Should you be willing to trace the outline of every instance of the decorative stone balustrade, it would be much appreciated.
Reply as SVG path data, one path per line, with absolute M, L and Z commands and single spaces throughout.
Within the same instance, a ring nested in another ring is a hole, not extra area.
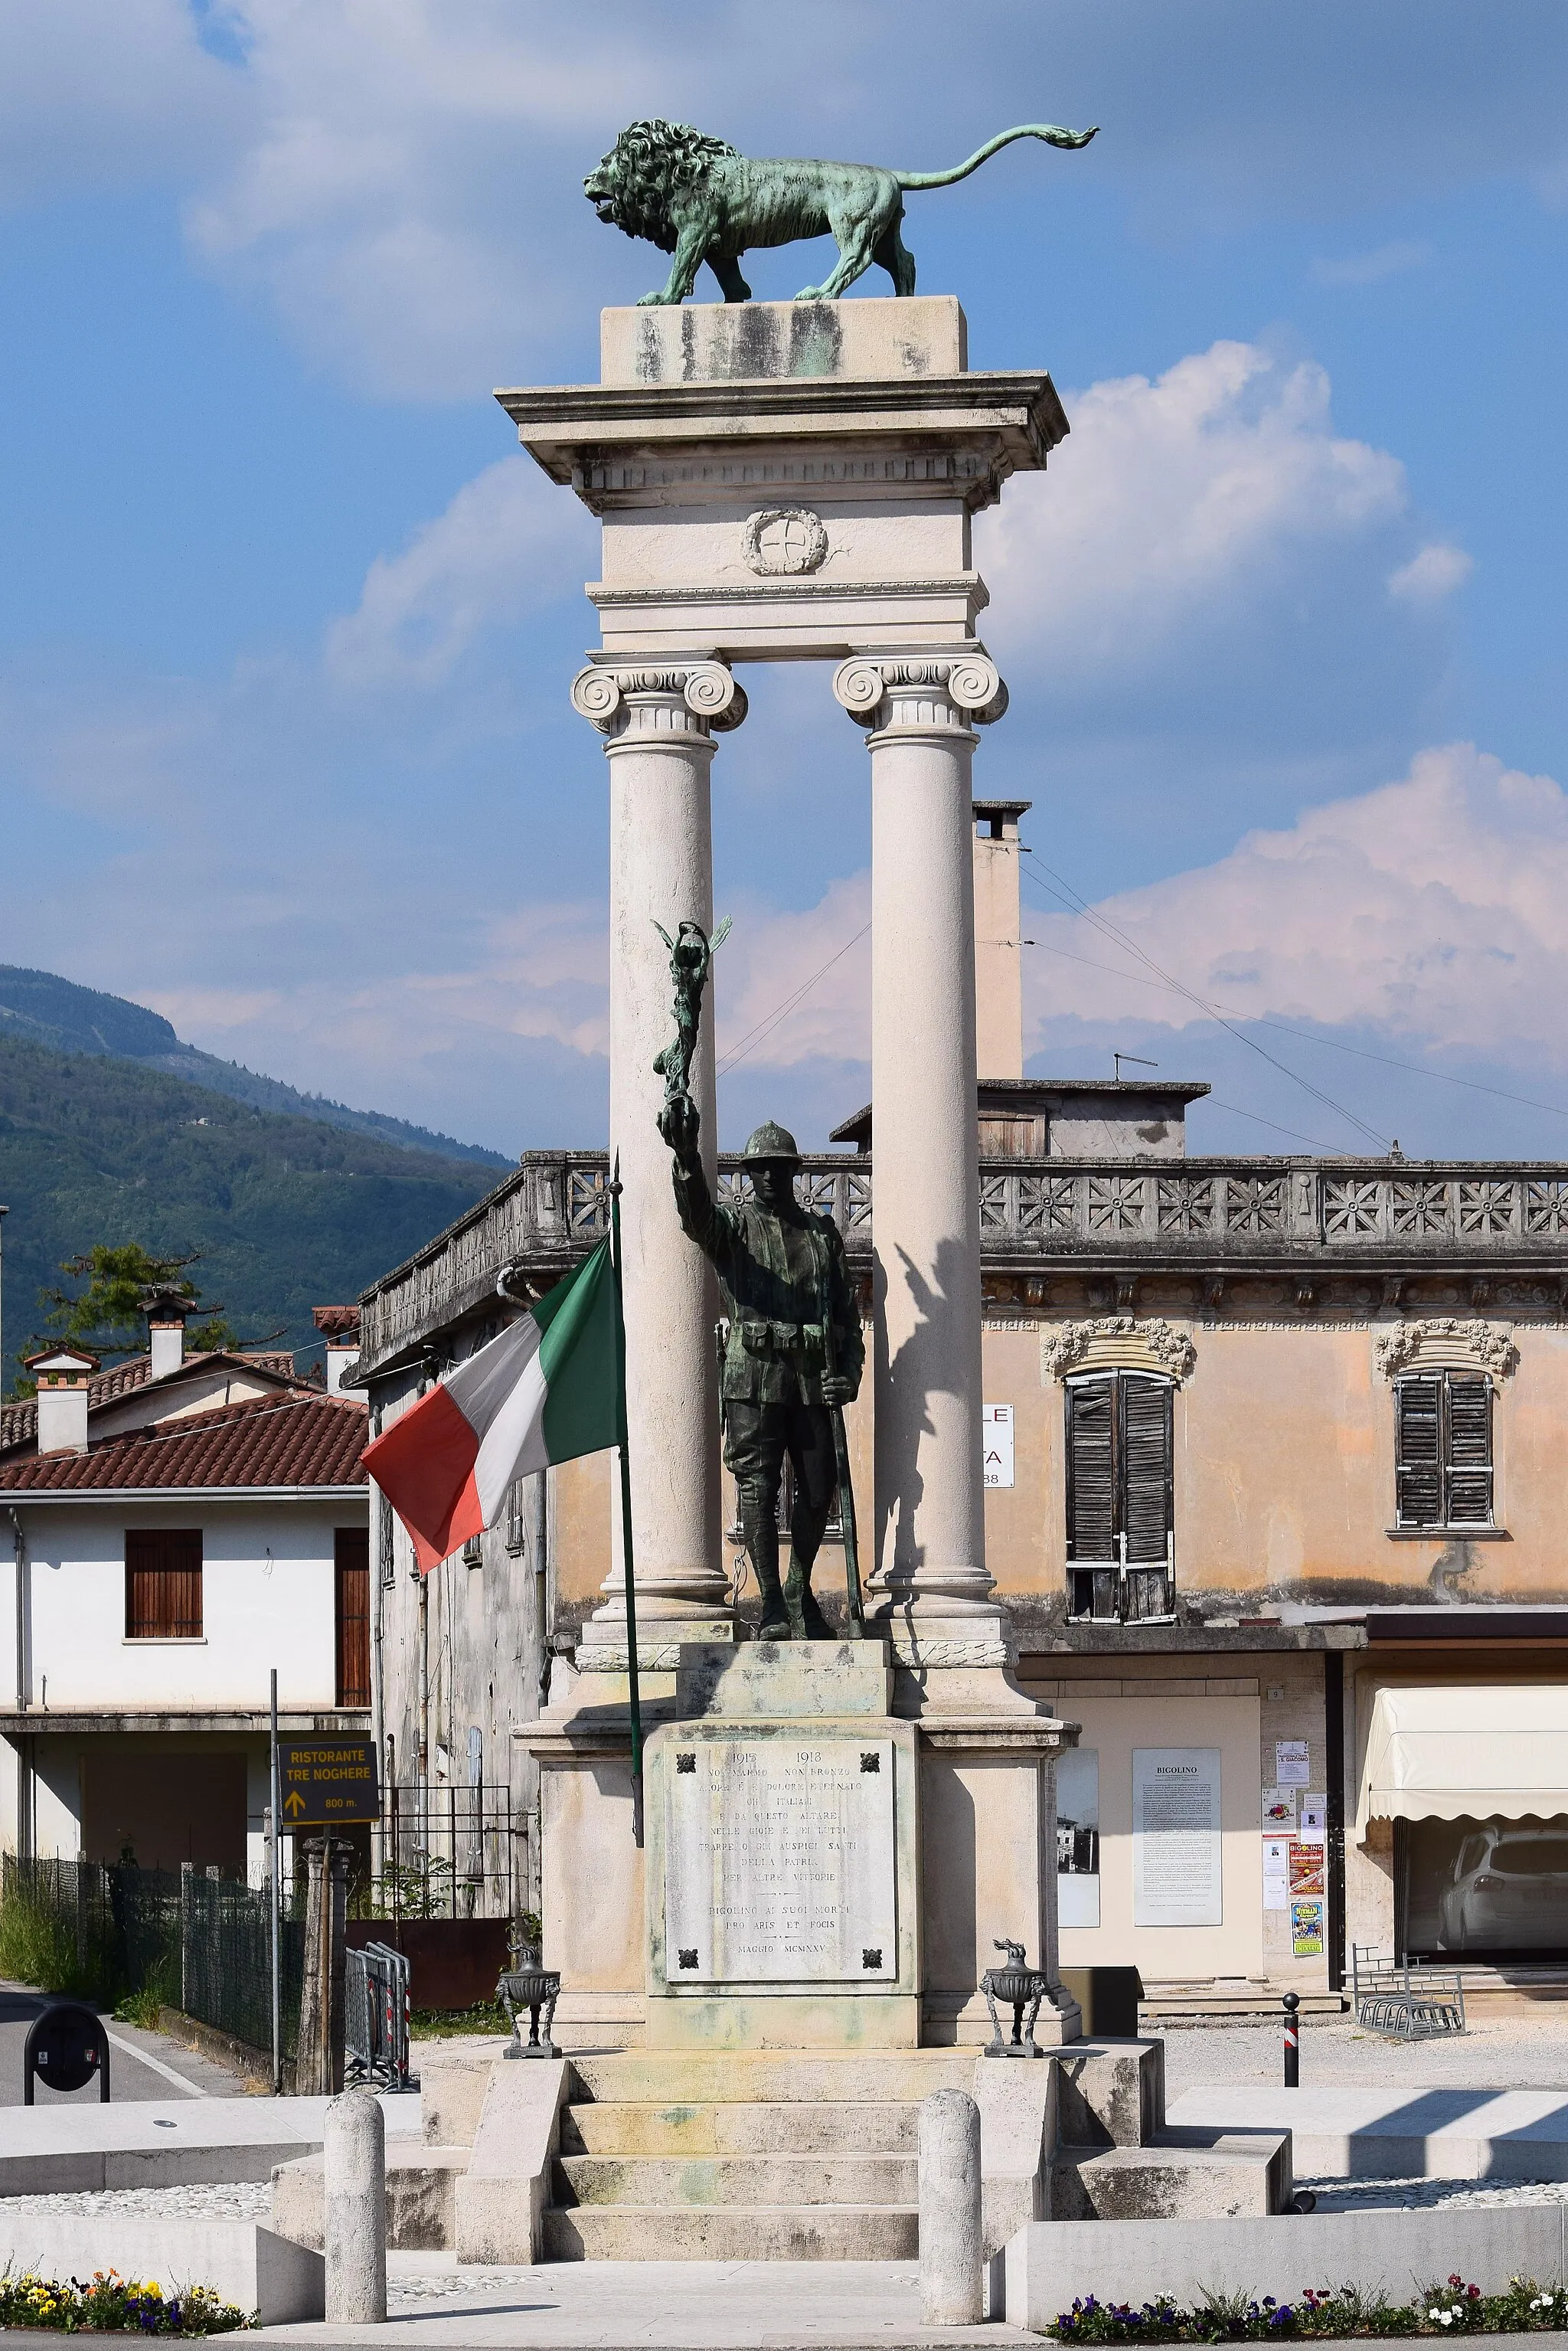
M 1230 1272 L 1280 1266 L 1325 1278 L 1340 1263 L 1412 1272 L 1454 1266 L 1470 1273 L 1568 1270 L 1568 1167 L 1553 1164 L 1248 1160 L 1227 1158 L 1141 1166 L 1124 1162 L 985 1161 L 979 1177 L 982 1255 L 987 1270 L 1129 1271 L 1183 1267 Z M 361 1374 L 419 1353 L 427 1336 L 494 1300 L 497 1277 L 507 1266 L 520 1269 L 513 1287 L 548 1288 L 606 1230 L 609 1199 L 605 1153 L 532 1151 L 490 1196 L 407 1263 L 364 1295 Z M 837 1220 L 857 1270 L 870 1268 L 873 1181 L 870 1155 L 808 1155 L 802 1165 L 801 1196 Z M 720 1159 L 721 1196 L 746 1184 L 737 1157 Z

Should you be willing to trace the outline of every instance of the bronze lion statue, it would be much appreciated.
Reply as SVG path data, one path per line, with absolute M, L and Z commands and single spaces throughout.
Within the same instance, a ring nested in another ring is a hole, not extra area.
M 803 288 L 797 300 L 835 299 L 874 262 L 887 272 L 899 297 L 915 292 L 915 263 L 901 237 L 904 193 L 954 184 L 970 174 L 993 153 L 1013 141 L 1031 137 L 1062 149 L 1082 148 L 1097 134 L 1036 123 L 1014 128 L 994 137 L 955 170 L 928 173 L 895 172 L 880 167 L 799 158 L 748 158 L 726 142 L 685 126 L 654 119 L 630 124 L 583 185 L 601 220 L 674 256 L 665 287 L 641 298 L 645 304 L 681 304 L 691 292 L 699 268 L 706 260 L 728 303 L 747 302 L 751 295 L 737 261 L 748 248 L 775 246 L 831 233 L 839 245 L 838 263 L 821 286 Z

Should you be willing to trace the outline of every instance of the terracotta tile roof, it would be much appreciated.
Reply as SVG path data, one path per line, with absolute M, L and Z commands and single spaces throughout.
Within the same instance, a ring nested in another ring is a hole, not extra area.
M 92 1445 L 88 1453 L 27 1457 L 0 1465 L 0 1494 L 133 1489 L 152 1491 L 171 1489 L 342 1486 L 366 1483 L 359 1458 L 369 1437 L 367 1405 L 347 1398 L 297 1392 L 253 1399 L 138 1430 Z
M 93 1374 L 88 1382 L 89 1411 L 93 1411 L 149 1383 L 151 1375 L 151 1357 L 143 1354 L 125 1359 Z M 37 1444 L 37 1402 L 29 1398 L 0 1405 L 0 1456 L 15 1446 Z M 223 1356 L 220 1351 L 194 1351 L 184 1357 L 182 1372 L 207 1361 L 226 1360 L 245 1363 L 291 1382 L 296 1377 L 292 1353 L 276 1351 Z

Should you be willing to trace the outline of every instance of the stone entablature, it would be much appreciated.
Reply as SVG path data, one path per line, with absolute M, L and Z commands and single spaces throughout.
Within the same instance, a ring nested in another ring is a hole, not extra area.
M 1320 1284 L 1339 1267 L 1375 1270 L 1397 1294 L 1400 1276 L 1455 1270 L 1492 1280 L 1520 1272 L 1568 1284 L 1568 1167 L 1552 1163 L 1406 1163 L 1398 1168 L 1363 1163 L 1191 1159 L 1130 1169 L 1128 1163 L 986 1162 L 979 1177 L 982 1257 L 988 1275 L 1050 1270 L 1087 1274 L 1281 1272 Z M 494 1299 L 497 1275 L 518 1263 L 540 1290 L 560 1276 L 606 1228 L 608 1162 L 604 1152 L 536 1151 L 454 1227 L 364 1294 L 360 1376 L 417 1353 L 429 1336 Z M 802 1165 L 802 1197 L 837 1220 L 856 1270 L 870 1269 L 873 1155 L 810 1154 Z M 737 1157 L 720 1158 L 720 1190 L 745 1184 Z

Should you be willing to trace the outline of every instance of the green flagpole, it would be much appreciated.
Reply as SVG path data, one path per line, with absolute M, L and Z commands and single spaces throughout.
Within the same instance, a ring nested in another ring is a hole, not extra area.
M 617 1151 L 611 1187 L 612 1255 L 614 1280 L 618 1395 L 617 1401 L 625 1607 L 627 1632 L 633 1841 L 641 1848 L 644 1842 L 643 1744 L 634 1587 L 633 1543 L 627 1433 L 625 1329 L 624 1325 L 620 1204 L 622 1190 Z

